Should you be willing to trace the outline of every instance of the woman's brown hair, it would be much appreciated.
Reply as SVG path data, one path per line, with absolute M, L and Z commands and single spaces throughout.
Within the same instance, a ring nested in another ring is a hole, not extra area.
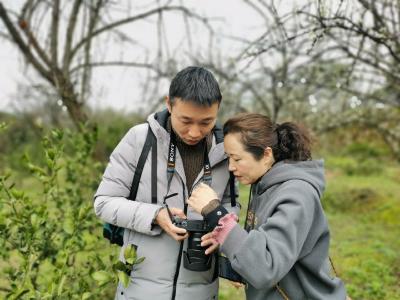
M 292 122 L 287 122 L 280 124 L 275 124 L 267 117 L 263 115 L 255 113 L 241 113 L 229 119 L 224 125 L 223 129 L 224 135 L 231 133 L 239 133 L 243 144 L 246 151 L 250 152 L 256 160 L 260 160 L 263 155 L 264 151 L 267 147 L 271 148 L 276 162 L 283 160 L 303 161 L 307 160 L 311 160 L 311 140 L 306 130 Z

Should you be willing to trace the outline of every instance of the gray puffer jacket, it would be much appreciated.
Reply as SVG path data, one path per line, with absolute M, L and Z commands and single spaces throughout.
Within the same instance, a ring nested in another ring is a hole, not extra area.
M 109 162 L 95 196 L 94 204 L 96 215 L 106 222 L 125 228 L 124 237 L 124 245 L 121 250 L 120 258 L 123 262 L 123 252 L 126 245 L 133 244 L 137 247 L 137 257 L 146 257 L 142 264 L 137 265 L 131 274 L 131 280 L 129 285 L 126 289 L 120 283 L 117 288 L 116 299 L 156 300 L 171 299 L 192 299 L 201 300 L 218 298 L 218 280 L 214 273 L 214 262 L 210 271 L 198 272 L 191 271 L 184 268 L 182 251 L 186 249 L 187 239 L 182 243 L 175 241 L 158 226 L 151 225 L 162 205 L 162 201 L 167 192 L 167 160 L 170 137 L 166 129 L 167 120 L 169 115 L 167 110 L 159 113 L 150 115 L 147 124 L 142 124 L 132 127 L 117 146 L 111 155 Z M 151 154 L 149 154 L 144 167 L 139 186 L 136 201 L 131 201 L 127 199 L 138 159 L 143 147 L 148 129 L 149 125 L 157 140 L 158 153 L 157 166 L 157 188 L 158 204 L 151 204 Z M 230 200 L 228 163 L 224 152 L 223 143 L 216 144 L 215 136 L 209 154 L 209 158 L 212 170 L 212 187 L 217 193 L 223 205 L 231 212 L 238 213 L 238 206 L 232 209 Z M 168 194 L 178 193 L 178 195 L 167 200 L 169 207 L 176 207 L 187 210 L 186 214 L 189 219 L 202 219 L 202 216 L 186 206 L 185 201 L 191 192 L 187 190 L 183 164 L 178 150 L 177 152 L 175 173 L 172 179 L 170 190 Z M 203 169 L 195 181 L 194 186 L 202 179 Z
M 252 187 L 252 196 L 248 220 L 250 225 L 254 225 L 254 230 L 247 232 L 237 224 L 231 231 L 221 247 L 221 251 L 227 255 L 236 271 L 244 277 L 248 284 L 246 290 L 247 300 L 278 300 L 285 299 L 282 293 L 291 300 L 343 300 L 347 297 L 343 282 L 332 274 L 328 256 L 330 235 L 327 221 L 321 205 L 320 199 L 324 189 L 324 170 L 322 161 L 305 161 L 303 162 L 278 162 Z M 276 287 L 278 283 L 280 290 Z

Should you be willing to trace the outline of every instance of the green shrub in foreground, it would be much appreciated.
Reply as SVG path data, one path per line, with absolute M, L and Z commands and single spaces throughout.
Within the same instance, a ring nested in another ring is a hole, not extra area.
M 92 198 L 93 191 L 98 182 L 98 177 L 101 172 L 102 166 L 92 160 L 92 151 L 96 138 L 96 132 L 85 130 L 81 133 L 64 132 L 60 130 L 53 130 L 43 140 L 43 148 L 45 165 L 36 165 L 26 158 L 26 165 L 42 187 L 41 191 L 27 191 L 17 188 L 12 182 L 13 173 L 0 175 L 0 266 L 2 270 L 0 280 L 0 298 L 15 299 L 103 299 L 110 298 L 113 291 L 104 291 L 108 282 L 117 282 L 116 272 L 109 269 L 115 256 L 105 255 L 103 250 L 106 243 L 99 233 L 101 226 L 93 213 Z M 98 280 L 101 269 L 107 276 Z M 99 289 L 96 279 L 104 287 Z M 70 154 L 66 155 L 66 147 Z

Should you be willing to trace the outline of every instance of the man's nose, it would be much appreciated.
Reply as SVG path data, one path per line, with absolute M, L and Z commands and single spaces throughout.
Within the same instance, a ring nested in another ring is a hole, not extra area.
M 199 127 L 197 126 L 191 126 L 188 133 L 191 138 L 196 139 L 201 137 L 201 131 Z

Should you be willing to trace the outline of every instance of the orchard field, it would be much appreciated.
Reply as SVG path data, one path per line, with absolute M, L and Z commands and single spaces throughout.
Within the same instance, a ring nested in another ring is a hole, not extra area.
M 110 245 L 102 236 L 102 223 L 95 217 L 92 204 L 92 198 L 106 163 L 106 157 L 118 139 L 124 132 L 123 128 L 126 124 L 114 129 L 104 127 L 96 131 L 83 130 L 80 134 L 73 130 L 46 129 L 38 136 L 23 135 L 24 130 L 19 131 L 11 121 L 10 125 L 2 123 L 2 146 L 0 188 L 0 299 L 112 299 L 118 278 L 123 280 L 117 258 L 119 247 Z M 378 143 L 368 143 L 355 140 L 341 147 L 335 145 L 344 139 L 338 134 L 333 142 L 317 143 L 315 157 L 325 157 L 327 188 L 322 200 L 331 228 L 331 256 L 337 271 L 345 281 L 348 290 L 353 299 L 400 299 L 400 258 L 398 253 L 400 229 L 399 181 L 400 167 Z M 221 282 L 220 299 L 244 299 L 244 291 L 233 287 L 226 281 Z M 248 187 L 240 186 L 240 196 L 242 205 L 241 222 L 243 222 L 248 196 Z M 339 150 L 334 153 L 322 144 L 328 144 Z M 112 136 L 108 143 L 104 142 L 106 135 Z

